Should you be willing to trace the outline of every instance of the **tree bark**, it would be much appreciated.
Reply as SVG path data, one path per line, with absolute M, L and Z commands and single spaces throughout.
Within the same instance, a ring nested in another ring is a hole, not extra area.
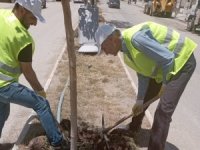
M 76 57 L 74 49 L 74 32 L 72 26 L 71 12 L 70 5 L 70 0 L 62 0 L 62 5 L 64 17 L 64 21 L 66 34 L 67 47 L 69 62 L 70 83 L 70 98 L 71 116 L 70 118 L 71 122 L 71 144 L 70 149 L 72 150 L 76 150 L 77 148 L 77 84 L 76 65 Z

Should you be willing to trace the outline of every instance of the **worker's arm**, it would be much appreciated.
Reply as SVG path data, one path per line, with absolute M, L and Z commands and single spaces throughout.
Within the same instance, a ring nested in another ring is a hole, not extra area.
M 44 89 L 43 88 L 40 83 L 35 73 L 35 72 L 32 67 L 32 63 L 30 62 L 20 62 L 20 64 L 21 70 L 26 79 L 34 90 L 36 91 L 40 91 Z
M 135 104 L 133 106 L 132 111 L 134 115 L 138 115 L 141 112 L 143 112 L 143 105 L 145 96 L 149 85 L 150 79 L 149 77 L 144 76 L 141 74 L 137 73 L 138 79 L 138 89 L 137 98 Z M 128 48 L 127 50 L 126 44 L 123 40 L 122 42 L 122 50 L 121 50 L 122 52 L 127 54 L 128 52 Z
M 168 49 L 163 46 L 158 42 L 156 40 L 153 36 L 150 30 L 149 29 L 145 29 L 140 31 L 132 38 L 132 43 L 135 48 L 143 53 L 156 62 L 156 64 L 160 66 L 162 68 L 163 74 L 163 83 L 166 83 L 167 81 L 166 76 L 168 72 L 172 69 L 173 65 L 174 57 L 174 53 L 169 51 Z
M 33 89 L 35 91 L 40 95 L 44 97 L 46 97 L 46 93 L 44 92 L 43 88 L 38 79 L 34 70 L 32 66 L 32 45 L 30 44 L 26 46 L 19 54 L 18 58 L 21 70 L 26 79 L 29 83 Z
M 149 84 L 150 78 L 142 75 L 142 74 L 137 73 L 138 79 L 138 87 L 137 100 L 143 100 L 147 91 L 148 86 Z M 125 42 L 123 39 L 122 44 L 122 50 L 120 50 L 128 56 L 131 55 L 127 53 L 129 52 L 128 50 Z M 133 61 L 130 56 L 129 58 Z
M 143 112 L 144 108 L 143 107 L 144 103 L 144 99 L 149 85 L 150 78 L 144 76 L 138 73 L 137 72 L 138 80 L 138 92 L 136 101 L 132 109 L 132 111 L 134 115 L 138 115 L 139 113 Z
M 137 100 L 144 100 L 148 87 L 150 79 L 149 77 L 146 77 L 138 73 L 137 72 L 138 80 L 138 89 Z

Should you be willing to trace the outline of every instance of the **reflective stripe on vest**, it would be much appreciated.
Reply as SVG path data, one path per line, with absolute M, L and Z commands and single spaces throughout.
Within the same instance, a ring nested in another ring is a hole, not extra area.
M 178 55 L 181 51 L 184 45 L 185 37 L 180 36 L 177 43 L 175 48 L 173 52 L 174 52 L 176 58 Z
M 167 48 L 169 44 L 172 39 L 172 34 L 173 30 L 169 28 L 167 28 L 167 34 L 163 43 L 164 44 L 160 44 Z
M 184 37 L 180 35 L 180 36 L 177 43 L 175 48 L 173 52 L 175 56 L 175 59 L 181 51 L 184 45 L 184 43 L 185 37 Z M 169 46 L 171 39 L 172 41 L 172 36 L 173 30 L 169 28 L 167 28 L 167 34 L 164 41 L 161 45 L 167 48 L 168 48 L 168 44 Z M 154 76 L 158 73 L 159 68 L 159 64 L 158 66 L 157 64 L 151 75 Z
M 0 74 L 0 80 L 6 81 L 10 81 L 14 79 L 15 78 L 2 74 Z
M 20 68 L 19 67 L 13 68 L 1 62 L 0 63 L 0 69 L 10 73 L 13 74 L 20 74 L 21 72 Z M 0 74 L 0 80 L 6 81 L 10 81 L 14 79 L 14 78 L 8 75 L 4 74 Z
M 175 55 L 176 58 L 178 54 L 178 52 L 179 54 L 182 49 L 184 45 L 184 43 L 185 37 L 184 37 L 180 35 L 180 36 L 177 43 L 175 48 L 173 52 Z M 160 45 L 162 45 L 167 48 L 168 48 L 168 44 L 169 46 L 171 39 L 172 41 L 172 36 L 173 30 L 169 28 L 167 30 L 167 34 L 165 39 L 163 43 Z
M 22 72 L 21 71 L 19 67 L 13 68 L 1 62 L 0 63 L 0 69 L 2 69 L 6 71 L 14 74 L 18 74 Z

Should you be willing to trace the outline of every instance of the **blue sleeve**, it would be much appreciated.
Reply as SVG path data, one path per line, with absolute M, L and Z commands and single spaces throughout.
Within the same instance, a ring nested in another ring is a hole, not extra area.
M 138 73 L 137 72 L 138 80 L 138 89 L 137 100 L 144 100 L 146 94 L 149 84 L 150 78 L 148 77 L 146 77 Z
M 156 62 L 156 64 L 160 67 L 161 67 L 163 74 L 163 83 L 166 83 L 167 81 L 166 77 L 168 73 L 172 66 L 174 58 L 174 53 L 170 51 L 165 47 L 160 44 L 153 36 L 150 30 L 148 29 L 144 29 L 142 30 L 137 32 L 132 39 L 132 43 L 135 48 L 139 51 L 143 53 Z

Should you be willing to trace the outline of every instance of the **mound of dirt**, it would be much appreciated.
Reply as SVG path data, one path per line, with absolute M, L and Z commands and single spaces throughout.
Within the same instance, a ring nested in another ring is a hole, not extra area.
M 107 141 L 103 137 L 101 132 L 102 130 L 87 123 L 81 122 L 83 123 L 79 124 L 78 131 L 78 142 L 77 144 L 78 150 L 121 150 L 125 149 L 130 150 L 137 150 L 137 147 L 133 138 L 133 134 L 130 131 L 126 130 L 114 129 L 111 133 L 106 136 Z M 28 150 L 50 150 L 51 148 L 47 138 L 43 133 L 43 135 L 37 136 L 33 138 L 32 139 L 27 146 L 25 145 L 20 145 L 19 149 L 23 150 L 27 149 Z M 66 133 L 70 133 L 69 128 L 70 130 L 69 120 L 62 120 L 61 125 L 61 130 L 62 130 Z M 69 135 L 68 139 L 69 138 L 71 138 L 69 134 L 66 135 Z

